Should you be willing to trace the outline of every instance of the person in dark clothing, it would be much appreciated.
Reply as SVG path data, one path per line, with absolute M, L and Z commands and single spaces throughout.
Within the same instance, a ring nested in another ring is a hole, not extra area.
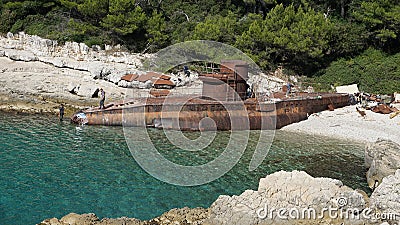
M 251 87 L 249 87 L 246 92 L 247 98 L 252 98 L 253 92 Z
M 183 68 L 184 73 L 188 78 L 190 76 L 190 72 L 188 66 L 185 65 Z
M 63 120 L 64 112 L 65 109 L 63 104 L 61 104 L 59 108 L 59 118 L 61 122 Z
M 105 93 L 103 89 L 101 87 L 100 92 L 100 109 L 104 109 L 105 95 Z

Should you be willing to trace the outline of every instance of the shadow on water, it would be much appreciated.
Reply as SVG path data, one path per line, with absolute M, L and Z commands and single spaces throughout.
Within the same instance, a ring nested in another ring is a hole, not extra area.
M 46 218 L 60 217 L 70 212 L 83 213 L 94 212 L 100 217 L 118 217 L 125 216 L 146 219 L 155 217 L 172 208 L 183 207 L 208 207 L 220 194 L 237 195 L 248 189 L 257 189 L 259 179 L 279 170 L 303 170 L 314 176 L 330 177 L 342 180 L 345 185 L 367 191 L 364 167 L 363 144 L 357 143 L 347 143 L 341 140 L 277 131 L 272 147 L 267 157 L 257 169 L 250 172 L 248 167 L 256 145 L 258 136 L 257 131 L 251 131 L 248 147 L 237 165 L 222 177 L 208 184 L 192 187 L 180 187 L 161 182 L 143 171 L 133 159 L 126 144 L 122 127 L 86 126 L 78 128 L 66 121 L 60 122 L 56 118 L 37 116 L 20 116 L 3 113 L 0 118 L 0 194 L 0 210 L 4 224 L 27 224 L 38 223 Z M 170 143 L 161 130 L 149 129 L 154 144 L 165 157 L 179 164 L 186 165 L 197 165 L 205 163 L 222 153 L 229 138 L 229 132 L 219 132 L 211 145 L 201 151 L 189 152 L 178 149 Z M 199 133 L 184 133 L 190 139 L 198 138 Z

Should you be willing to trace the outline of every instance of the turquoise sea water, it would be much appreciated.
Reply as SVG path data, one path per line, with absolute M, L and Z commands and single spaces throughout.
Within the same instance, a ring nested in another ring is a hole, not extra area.
M 363 151 L 364 145 L 360 143 L 350 143 L 339 140 L 278 131 L 269 154 L 260 167 L 249 173 L 248 166 L 255 147 L 257 131 L 252 131 L 249 146 L 239 163 L 229 172 L 217 180 L 201 186 L 189 187 L 174 186 L 160 181 L 147 174 L 133 159 L 126 144 L 122 127 L 86 126 L 78 129 L 67 121 L 61 123 L 52 117 L 12 115 L 1 113 L 0 118 L 0 213 L 2 224 L 36 224 L 47 218 L 63 216 L 71 212 L 82 213 L 94 212 L 100 217 L 118 217 L 125 216 L 143 219 L 149 219 L 158 216 L 172 208 L 183 207 L 208 207 L 220 194 L 237 195 L 248 189 L 257 189 L 259 178 L 280 170 L 303 170 L 314 176 L 325 176 L 339 179 L 352 188 L 367 190 L 365 176 Z M 162 131 L 153 129 L 149 131 L 154 142 L 163 154 L 173 161 L 183 164 L 192 164 L 218 155 L 224 147 L 229 136 L 229 132 L 219 132 L 210 147 L 205 150 L 205 154 L 191 154 L 180 151 L 168 142 Z M 195 138 L 199 134 L 187 132 L 186 136 Z

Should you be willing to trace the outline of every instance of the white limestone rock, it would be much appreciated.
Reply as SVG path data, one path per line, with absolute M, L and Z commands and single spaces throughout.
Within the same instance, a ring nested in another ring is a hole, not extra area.
M 103 64 L 100 62 L 90 62 L 92 63 L 88 63 L 87 68 L 88 72 L 90 72 L 91 76 L 91 78 L 96 79 L 101 79 L 99 78 L 106 76 L 102 74 L 103 72 Z
M 112 46 L 110 45 L 105 44 L 104 48 L 106 52 L 107 51 L 111 51 L 112 50 Z
M 118 86 L 121 87 L 128 88 L 132 88 L 133 86 L 132 82 L 130 82 L 125 80 L 121 80 L 118 82 Z
M 199 76 L 197 72 L 191 71 L 190 72 L 190 76 L 186 76 L 183 72 L 179 72 L 176 74 L 171 74 L 171 79 L 170 79 L 176 86 L 177 87 L 181 87 L 197 81 L 199 80 L 198 77 Z
M 99 45 L 93 45 L 92 48 L 93 51 L 98 52 L 102 49 L 101 48 Z
M 24 61 L 26 62 L 37 61 L 37 57 L 33 55 L 29 54 L 23 54 L 19 55 L 10 55 L 9 58 L 16 61 Z
M 141 89 L 148 89 L 152 87 L 153 83 L 151 80 L 147 80 L 146 82 L 139 82 L 138 88 Z
M 388 222 L 392 224 L 400 221 L 400 169 L 395 172 L 395 173 L 384 178 L 379 186 L 375 190 L 372 194 L 370 198 L 370 207 L 376 214 L 383 215 L 389 219 L 382 221 Z
M 288 214 L 290 210 L 301 210 L 311 208 L 315 210 L 317 217 L 322 214 L 322 210 L 326 208 L 340 208 L 344 209 L 351 208 L 364 209 L 367 205 L 367 200 L 363 194 L 348 187 L 343 185 L 340 181 L 328 178 L 314 178 L 304 172 L 295 171 L 291 172 L 280 171 L 260 180 L 259 187 L 257 191 L 248 190 L 238 196 L 221 196 L 210 206 L 210 218 L 207 222 L 210 224 L 245 224 L 249 225 L 256 224 L 339 224 L 346 221 L 340 218 L 332 218 L 326 215 L 322 218 L 316 219 L 299 218 L 295 219 L 291 219 Z M 288 217 L 284 219 L 277 217 L 277 210 L 282 208 L 288 211 L 284 214 Z M 363 224 L 363 221 L 357 220 L 347 220 L 345 224 Z
M 61 222 L 65 224 L 73 225 L 84 224 L 94 224 L 94 223 L 99 221 L 99 219 L 94 213 L 82 214 L 71 213 L 61 218 L 60 221 Z
M 76 93 L 79 96 L 84 97 L 91 98 L 98 88 L 99 87 L 94 86 L 84 85 L 80 85 Z
M 119 73 L 115 71 L 112 72 L 103 79 L 109 81 L 115 84 L 119 84 L 118 83 L 121 79 L 121 77 L 126 73 Z
M 130 84 L 132 88 L 139 88 L 139 87 L 141 83 L 141 82 L 135 80 L 129 83 L 132 83 Z
M 249 74 L 249 80 L 246 82 L 250 85 L 249 86 L 253 88 L 253 92 L 258 93 L 270 93 L 275 92 L 280 90 L 285 83 L 285 81 L 277 77 L 276 77 L 262 73 L 258 74 Z
M 80 53 L 84 54 L 85 55 L 89 53 L 90 48 L 84 43 L 79 43 Z
M 13 39 L 14 38 L 14 34 L 10 32 L 7 33 L 7 38 L 9 39 Z
M 69 83 L 65 88 L 65 90 L 63 90 L 69 92 L 73 94 L 77 94 L 77 93 L 79 89 L 79 85 L 74 83 Z
M 369 187 L 373 189 L 377 187 L 381 183 L 383 178 L 390 175 L 394 174 L 397 169 L 400 169 L 400 145 L 396 143 L 389 140 L 378 139 L 375 143 L 368 144 L 365 149 L 365 165 L 368 170 L 367 175 L 367 179 Z

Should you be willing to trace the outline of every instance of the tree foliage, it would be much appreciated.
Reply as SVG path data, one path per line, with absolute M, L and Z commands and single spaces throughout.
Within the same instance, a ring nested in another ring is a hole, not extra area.
M 149 48 L 154 51 L 158 49 L 160 49 L 167 46 L 169 38 L 167 34 L 166 33 L 167 26 L 166 22 L 161 13 L 156 12 L 158 11 L 153 11 L 152 16 L 148 19 L 146 27 L 147 32 L 148 36 L 148 40 Z
M 143 12 L 140 6 L 136 6 L 134 0 L 109 0 L 109 7 L 108 14 L 102 19 L 101 25 L 105 28 L 118 35 L 126 35 L 134 33 L 138 29 L 143 26 L 144 21 L 145 23 L 146 16 Z
M 262 65 L 281 64 L 287 65 L 300 72 L 308 69 L 314 69 L 318 66 L 312 64 L 322 59 L 329 48 L 329 43 L 333 30 L 333 24 L 326 20 L 322 14 L 317 12 L 310 8 L 304 9 L 300 7 L 296 9 L 293 4 L 285 7 L 281 3 L 275 7 L 267 14 L 265 19 L 261 21 L 257 20 L 250 25 L 248 30 L 244 32 L 237 42 L 237 46 L 244 49 L 250 49 L 251 53 L 259 55 L 256 59 L 258 63 Z
M 381 51 L 373 49 L 368 49 L 363 54 L 351 59 L 341 59 L 332 63 L 325 71 L 322 76 L 318 77 L 316 80 L 320 83 L 322 88 L 326 90 L 331 85 L 336 86 L 354 84 L 354 83 L 358 84 L 361 91 L 380 94 L 392 94 L 396 90 L 400 90 L 400 66 L 398 62 L 400 62 L 400 53 L 393 55 L 388 55 Z
M 236 34 L 235 29 L 236 31 L 236 26 L 237 20 L 236 16 L 233 12 L 229 12 L 227 16 L 224 17 L 220 15 L 211 16 L 206 18 L 204 22 L 201 22 L 197 24 L 192 34 L 191 38 L 195 40 L 210 40 L 217 41 L 229 44 L 234 44 L 235 42 Z
M 377 47 L 380 47 L 384 49 L 389 50 L 394 47 L 398 52 L 399 48 L 398 44 L 400 40 L 399 36 L 400 34 L 400 5 L 398 0 L 369 0 L 360 2 L 357 8 L 353 13 L 354 18 L 367 26 L 370 37 L 370 41 Z

